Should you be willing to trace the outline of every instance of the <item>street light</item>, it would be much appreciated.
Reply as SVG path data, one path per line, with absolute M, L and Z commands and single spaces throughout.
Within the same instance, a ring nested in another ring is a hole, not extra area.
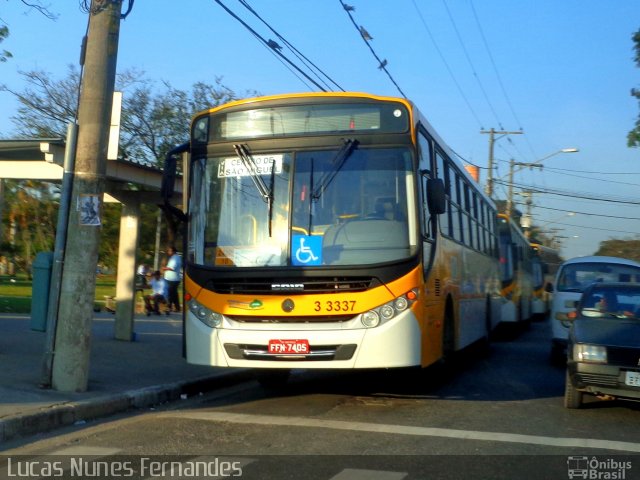
M 534 162 L 529 163 L 521 162 L 515 162 L 515 165 L 519 165 L 521 167 L 513 171 L 518 171 L 526 167 L 532 167 L 540 168 L 544 167 L 540 164 L 545 160 L 559 154 L 564 153 L 574 153 L 579 152 L 579 148 L 566 148 L 559 150 L 548 155 Z
M 516 162 L 512 159 L 510 160 L 508 190 L 508 195 L 506 208 L 506 212 L 509 217 L 512 217 L 513 203 L 513 176 L 515 172 L 527 167 L 532 168 L 543 168 L 542 162 L 556 155 L 563 153 L 574 153 L 579 152 L 579 148 L 564 148 L 548 155 L 534 162 Z M 517 165 L 519 168 L 515 168 Z

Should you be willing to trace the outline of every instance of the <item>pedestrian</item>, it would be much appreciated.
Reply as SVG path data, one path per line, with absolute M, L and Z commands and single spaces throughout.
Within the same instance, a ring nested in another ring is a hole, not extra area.
M 174 246 L 169 246 L 167 250 L 168 260 L 166 265 L 163 269 L 163 276 L 167 286 L 168 295 L 167 302 L 167 316 L 172 309 L 176 312 L 181 312 L 181 306 L 179 298 L 178 289 L 181 280 L 182 260 Z
M 149 282 L 152 291 L 151 294 L 144 296 L 144 298 L 147 316 L 149 316 L 152 312 L 156 314 L 160 314 L 159 308 L 160 304 L 164 304 L 166 301 L 166 284 L 159 270 L 154 272 Z
M 144 289 L 149 287 L 147 280 L 147 277 L 149 273 L 149 269 L 147 265 L 143 264 L 140 264 L 137 269 L 134 284 L 136 292 L 141 291 L 141 293 Z

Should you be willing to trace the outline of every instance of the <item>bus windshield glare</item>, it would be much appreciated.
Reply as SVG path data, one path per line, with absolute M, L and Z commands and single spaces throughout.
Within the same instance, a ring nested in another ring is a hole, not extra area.
M 405 259 L 417 253 L 418 232 L 411 152 L 406 148 L 362 148 L 352 141 L 347 141 L 332 150 L 307 150 L 266 153 L 248 151 L 245 147 L 237 146 L 238 156 L 200 158 L 193 161 L 191 178 L 189 256 L 192 262 L 199 265 L 226 268 L 271 266 L 275 267 L 294 266 L 368 265 Z

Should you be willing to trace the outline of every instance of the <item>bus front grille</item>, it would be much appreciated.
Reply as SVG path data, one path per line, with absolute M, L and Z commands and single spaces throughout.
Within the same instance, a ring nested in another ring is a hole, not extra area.
M 284 281 L 278 278 L 268 277 L 270 278 L 245 278 L 223 279 L 212 279 L 206 286 L 218 294 L 278 294 L 297 293 L 310 294 L 356 292 L 366 291 L 376 286 L 377 282 L 373 277 L 350 277 L 288 278 Z
M 277 354 L 269 353 L 266 345 L 233 344 L 227 343 L 223 345 L 228 356 L 235 360 L 284 361 L 321 361 L 350 360 L 354 355 L 357 345 L 353 344 L 333 345 L 321 345 L 311 346 L 308 354 Z

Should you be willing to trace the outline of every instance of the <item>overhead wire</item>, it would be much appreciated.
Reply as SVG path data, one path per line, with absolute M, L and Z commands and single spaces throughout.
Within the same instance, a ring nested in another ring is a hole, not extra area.
M 352 23 L 378 63 L 378 68 L 386 73 L 389 78 L 403 98 L 407 98 L 406 94 L 402 90 L 387 68 L 387 59 L 381 60 L 366 37 L 368 37 L 367 31 L 362 28 L 364 27 L 359 27 L 351 13 L 354 8 L 346 4 L 342 0 L 338 0 L 350 19 Z
M 588 174 L 601 175 L 640 175 L 640 172 L 612 172 L 590 171 L 570 169 L 563 169 L 555 167 L 551 168 L 549 167 L 545 167 L 546 169 L 554 171 L 572 172 Z
M 474 5 L 473 0 L 469 1 L 472 13 L 485 49 L 487 53 L 499 86 L 504 97 L 507 105 L 519 129 L 524 132 L 523 125 L 519 117 L 516 112 L 512 102 L 508 94 L 490 47 L 488 41 Z M 525 135 L 524 139 L 528 146 L 533 158 L 537 157 L 529 138 Z M 511 138 L 509 138 L 508 142 L 515 145 Z
M 625 182 L 613 180 L 601 179 L 594 179 L 596 178 L 581 175 L 577 175 L 574 173 L 570 173 L 566 171 L 560 171 L 549 169 L 555 171 L 556 174 L 561 175 L 569 176 L 575 178 L 579 178 L 601 182 L 608 183 L 631 186 L 640 187 L 640 184 L 636 183 Z M 544 167 L 547 168 L 549 167 Z
M 480 129 L 484 129 L 483 124 L 458 81 L 438 44 L 422 13 L 415 0 L 411 0 L 420 20 L 432 43 L 437 53 L 444 65 L 458 91 L 469 111 L 476 121 Z
M 444 6 L 457 38 L 466 59 L 471 69 L 472 74 L 483 96 L 497 123 L 501 130 L 505 130 L 505 129 L 498 115 L 478 74 L 474 64 L 471 59 L 470 55 L 463 40 L 454 18 L 447 4 L 446 0 L 441 0 Z
M 486 50 L 495 73 L 500 87 L 509 108 L 521 131 L 523 130 L 522 125 L 516 113 L 505 87 L 488 43 L 480 22 L 472 0 L 469 1 L 474 18 L 479 30 L 485 49 Z
M 241 5 L 242 5 L 269 29 L 280 40 L 284 43 L 287 47 L 310 71 L 315 72 L 316 77 L 330 90 L 333 90 L 329 83 L 333 84 L 339 90 L 344 91 L 344 89 L 332 78 L 312 61 L 301 52 L 284 37 L 278 32 L 261 16 L 254 10 L 246 0 L 238 0 Z
M 598 196 L 584 192 L 574 192 L 557 189 L 544 189 L 531 185 L 520 184 L 513 181 L 512 186 L 534 193 L 538 193 L 547 194 L 565 197 L 569 197 L 600 201 L 605 202 L 625 204 L 636 205 L 640 205 L 640 200 L 633 200 L 630 198 L 606 196 Z M 497 179 L 493 181 L 498 184 L 508 186 L 509 182 Z
M 585 212 L 573 210 L 569 210 L 549 207 L 539 206 L 541 205 L 536 205 L 536 209 L 552 210 L 553 211 L 572 213 L 579 215 L 591 216 L 595 216 L 607 218 L 623 219 L 628 220 L 640 220 L 640 217 L 619 216 L 615 215 L 604 214 L 600 214 L 589 212 Z M 557 223 L 555 222 L 548 222 L 551 223 Z
M 557 225 L 558 225 L 584 229 L 601 231 L 619 233 L 631 234 L 636 235 L 640 234 L 640 232 L 636 232 L 624 230 L 620 230 L 607 228 L 596 227 L 592 225 L 579 225 L 560 222 L 552 222 Z
M 306 72 L 305 72 L 297 65 L 276 48 L 271 45 L 268 40 L 263 37 L 223 3 L 222 0 L 213 0 L 217 3 L 231 16 L 249 31 L 271 51 L 277 56 L 293 68 L 317 88 L 322 91 L 326 92 L 327 90 Z

